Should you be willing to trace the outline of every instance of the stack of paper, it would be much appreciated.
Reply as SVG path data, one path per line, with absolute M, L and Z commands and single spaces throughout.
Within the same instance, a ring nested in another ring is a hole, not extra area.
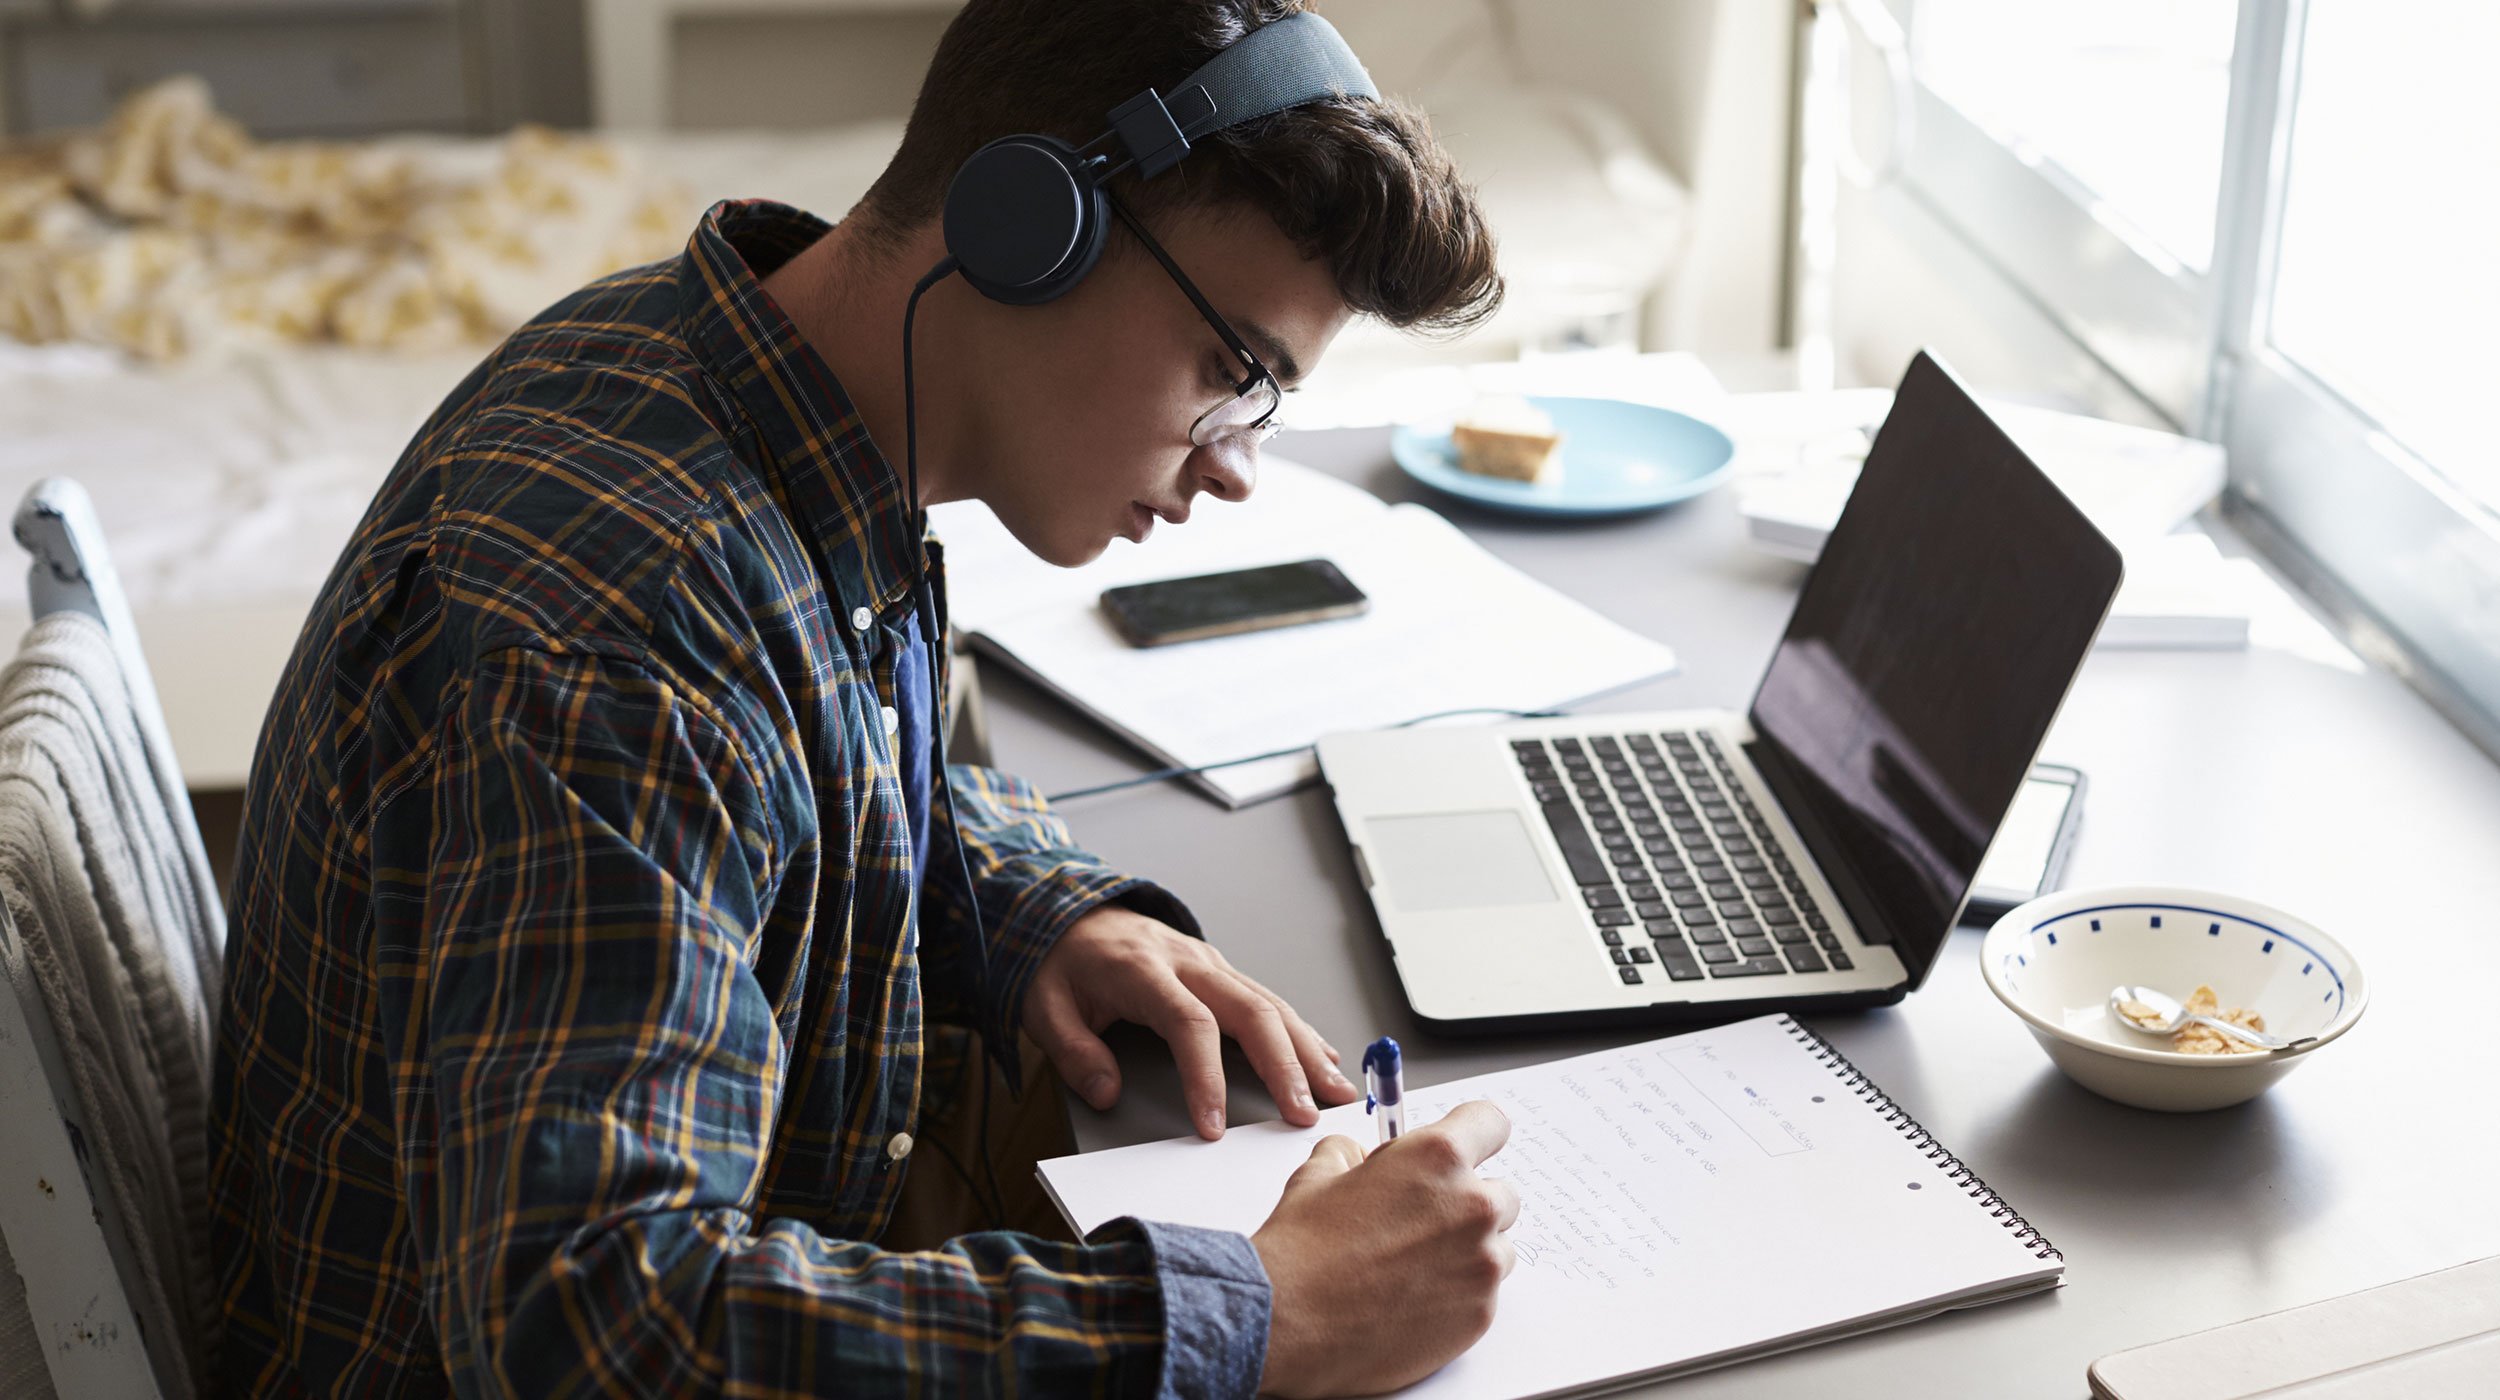
M 2125 550 L 2125 577 L 2096 646 L 2107 649 L 2241 649 L 2249 644 L 2252 612 L 2274 588 L 2254 559 L 2225 557 L 2209 535 L 2190 530 L 2136 545 Z
M 1159 529 L 1144 546 L 1118 541 L 1093 565 L 1062 571 L 1034 559 L 978 504 L 950 505 L 932 512 L 947 551 L 951 622 L 984 647 L 1169 766 L 1196 767 L 1310 744 L 1324 733 L 1391 726 L 1453 711 L 1547 709 L 1673 671 L 1674 654 L 1496 559 L 1435 513 L 1416 505 L 1389 506 L 1358 488 L 1271 456 L 1252 500 L 1234 506 L 1202 498 L 1189 525 Z M 1313 558 L 1330 558 L 1372 601 L 1361 617 L 1146 649 L 1128 646 L 1097 607 L 1102 590 L 1124 584 Z M 1234 807 L 1297 787 L 1317 774 L 1306 752 L 1199 774 L 1199 786 Z
M 1733 395 L 1726 400 L 1716 421 L 1738 444 L 1740 476 L 1739 506 L 1758 548 L 1811 563 L 1841 513 L 1873 436 L 1891 407 L 1890 389 L 1853 389 L 1827 392 Z M 1994 400 L 1982 400 L 1990 415 L 2093 521 L 2121 549 L 2167 535 L 2219 494 L 2224 484 L 2225 458 L 2220 446 L 2169 433 Z

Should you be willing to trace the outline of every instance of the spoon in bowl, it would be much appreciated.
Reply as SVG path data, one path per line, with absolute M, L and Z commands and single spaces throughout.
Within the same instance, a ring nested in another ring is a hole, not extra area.
M 2290 1041 L 2267 1032 L 2252 1030 L 2218 1017 L 2189 1012 L 2180 1001 L 2156 989 L 2135 985 L 2121 985 L 2112 990 L 2108 1003 L 2112 1019 L 2128 1028 L 2152 1035 L 2169 1035 L 2189 1024 L 2201 1024 L 2248 1045 L 2265 1050 L 2284 1050 L 2306 1045 L 2316 1038 L 2312 1036 Z

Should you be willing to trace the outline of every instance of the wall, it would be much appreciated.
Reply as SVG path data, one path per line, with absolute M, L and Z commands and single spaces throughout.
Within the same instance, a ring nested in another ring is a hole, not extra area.
M 684 129 L 805 128 L 906 115 L 952 10 L 925 8 L 831 16 L 777 15 L 725 17 L 681 21 L 676 28 L 670 113 L 672 126 Z
M 588 111 L 580 0 L 223 0 L 113 0 L 91 18 L 69 18 L 49 0 L 0 0 L 0 134 L 22 135 L 91 125 L 104 119 L 123 97 L 167 76 L 194 72 L 207 79 L 219 107 L 261 136 L 358 136 L 388 131 L 494 132 L 524 121 L 563 126 L 583 123 Z
M 1767 351 L 1782 343 L 1780 292 L 1786 257 L 1792 8 L 1775 0 L 1505 0 L 1513 14 L 1521 60 L 1533 77 L 1587 90 L 1623 110 L 1695 196 L 1695 217 L 1683 261 L 1667 294 L 1653 310 L 1644 337 L 1653 347 L 1744 353 Z

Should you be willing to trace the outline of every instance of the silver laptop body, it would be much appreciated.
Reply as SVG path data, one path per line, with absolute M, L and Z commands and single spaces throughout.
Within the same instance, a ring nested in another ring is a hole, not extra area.
M 2116 594 L 2119 553 L 1927 354 L 1915 358 L 1748 710 L 1577 716 L 1476 728 L 1369 731 L 1323 737 L 1317 756 L 1412 1009 L 1427 1022 L 1470 1029 L 1684 1018 L 1888 1004 L 1925 981 L 1966 902 L 1980 859 L 2012 804 Z

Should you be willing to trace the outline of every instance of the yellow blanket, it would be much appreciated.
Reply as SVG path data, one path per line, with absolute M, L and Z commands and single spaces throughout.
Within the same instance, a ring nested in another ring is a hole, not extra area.
M 130 97 L 103 127 L 45 143 L 0 149 L 0 333 L 27 342 L 84 341 L 159 360 L 254 344 L 327 342 L 379 348 L 436 348 L 494 338 L 565 293 L 606 272 L 673 253 L 684 240 L 682 192 L 610 143 L 525 126 L 492 141 L 258 142 L 214 109 L 204 82 L 177 77 Z

